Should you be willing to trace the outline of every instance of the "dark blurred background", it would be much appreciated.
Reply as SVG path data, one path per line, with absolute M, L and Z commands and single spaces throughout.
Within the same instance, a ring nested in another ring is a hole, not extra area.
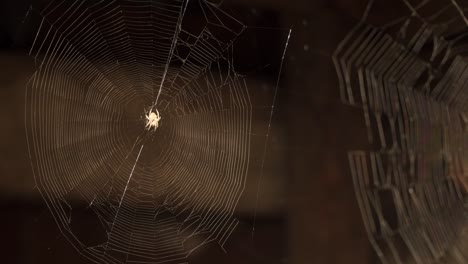
M 331 56 L 337 45 L 349 30 L 359 20 L 368 1 L 362 0 L 231 0 L 223 2 L 221 7 L 248 26 L 292 29 L 292 34 L 285 58 L 272 125 L 272 129 L 262 186 L 259 214 L 254 235 L 240 233 L 231 237 L 227 255 L 214 248 L 208 248 L 194 255 L 193 263 L 377 263 L 368 242 L 354 194 L 351 176 L 348 169 L 347 150 L 360 148 L 367 143 L 362 113 L 358 110 L 342 104 Z M 35 187 L 27 150 L 24 122 L 24 98 L 25 86 L 34 69 L 33 60 L 26 55 L 23 33 L 28 31 L 21 24 L 32 2 L 26 0 L 0 1 L 0 99 L 1 115 L 0 144 L 1 151 L 0 168 L 0 217 L 2 263 L 88 263 L 72 247 L 61 234 Z M 280 55 L 284 47 L 271 40 L 272 46 L 265 49 L 277 49 Z M 240 209 L 247 215 L 255 209 L 244 204 Z M 244 223 L 248 230 L 249 219 Z M 247 52 L 244 59 L 252 55 Z

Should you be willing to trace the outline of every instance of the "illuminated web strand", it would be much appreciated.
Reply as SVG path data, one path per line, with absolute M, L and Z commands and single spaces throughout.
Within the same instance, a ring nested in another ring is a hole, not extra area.
M 37 63 L 37 72 L 32 76 L 27 88 L 25 116 L 29 151 L 37 186 L 61 231 L 78 251 L 87 258 L 97 263 L 186 263 L 189 255 L 209 243 L 216 243 L 226 252 L 225 245 L 239 223 L 235 216 L 236 207 L 245 189 L 252 158 L 262 170 L 264 157 L 252 157 L 254 121 L 255 111 L 270 111 L 270 120 L 255 120 L 266 132 L 255 137 L 268 141 L 274 102 L 254 109 L 251 97 L 254 87 L 249 87 L 245 77 L 236 74 L 232 57 L 234 43 L 247 27 L 212 4 L 203 0 L 183 1 L 176 0 L 156 1 L 115 0 L 111 1 L 80 1 L 52 0 L 39 12 L 34 9 L 27 14 L 37 18 L 36 31 L 30 53 Z M 98 219 L 93 227 L 98 238 L 84 239 L 71 224 L 80 210 L 79 204 L 84 204 L 86 212 L 91 212 Z M 190 5 L 199 9 L 204 27 L 197 33 L 184 27 L 184 17 Z M 145 114 L 156 108 L 164 117 L 156 131 L 145 130 Z M 134 148 L 141 144 L 139 151 L 135 156 Z
M 468 75 L 465 50 L 460 36 L 450 41 L 443 37 L 452 33 L 440 31 L 441 19 L 446 15 L 461 12 L 455 20 L 452 15 L 448 23 L 454 27 L 443 27 L 448 31 L 466 27 L 462 9 L 455 1 L 452 7 L 437 7 L 436 1 L 423 1 L 417 6 L 413 6 L 407 1 L 403 1 L 408 7 L 411 15 L 379 27 L 368 24 L 364 20 L 357 24 L 339 45 L 333 57 L 340 85 L 341 96 L 345 103 L 363 109 L 370 147 L 349 152 L 349 162 L 357 199 L 370 242 L 382 263 L 429 263 L 441 261 L 445 263 L 466 263 L 468 256 L 466 252 L 466 184 L 464 169 L 467 141 L 464 133 L 467 124 L 463 117 L 467 109 L 468 92 L 464 88 Z M 431 7 L 441 11 L 432 16 L 422 15 L 418 10 Z M 365 13 L 371 12 L 371 1 Z

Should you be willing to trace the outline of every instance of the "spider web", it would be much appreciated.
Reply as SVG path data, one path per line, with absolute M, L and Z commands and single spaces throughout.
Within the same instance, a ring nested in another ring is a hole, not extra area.
M 250 28 L 221 10 L 218 5 L 203 0 L 193 1 L 172 0 L 70 1 L 51 1 L 43 8 L 32 8 L 28 13 L 36 32 L 30 51 L 37 64 L 37 70 L 28 84 L 26 99 L 26 122 L 30 155 L 37 186 L 62 233 L 82 255 L 97 263 L 185 263 L 192 252 L 210 242 L 217 243 L 224 251 L 226 242 L 239 224 L 235 211 L 252 173 L 262 174 L 278 84 L 274 82 L 271 89 L 258 89 L 259 83 L 237 72 L 235 59 Z M 157 108 L 162 118 L 156 131 L 145 129 L 145 114 Z M 80 230 L 80 212 L 94 212 L 95 221 L 86 224 L 87 233 Z M 276 76 L 280 74 L 283 55 L 268 62 Z M 288 33 L 283 39 L 287 46 Z
M 349 161 L 357 199 L 371 244 L 382 263 L 467 263 L 466 181 L 468 105 L 466 46 L 468 20 L 465 15 L 468 5 L 461 1 L 409 1 L 403 0 L 388 4 L 370 0 L 361 21 L 354 27 L 340 44 L 333 56 L 340 84 L 343 102 L 362 109 L 368 133 L 369 149 L 349 151 Z M 373 16 L 379 9 L 400 10 L 400 16 L 384 19 Z M 385 23 L 372 23 L 375 19 Z

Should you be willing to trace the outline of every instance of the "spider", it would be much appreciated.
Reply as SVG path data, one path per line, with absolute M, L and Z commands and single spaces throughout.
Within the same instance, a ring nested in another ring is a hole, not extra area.
M 161 119 L 159 112 L 156 109 L 156 113 L 151 110 L 149 110 L 148 114 L 144 116 L 146 116 L 146 127 L 144 127 L 148 130 L 151 130 L 153 127 L 155 132 L 159 125 L 159 122 Z

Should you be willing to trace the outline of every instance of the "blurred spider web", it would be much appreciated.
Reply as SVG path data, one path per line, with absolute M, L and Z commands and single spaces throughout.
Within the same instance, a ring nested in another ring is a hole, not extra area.
M 217 243 L 224 251 L 226 242 L 239 224 L 235 212 L 249 179 L 254 172 L 260 187 L 277 89 L 276 81 L 268 88 L 238 71 L 235 59 L 245 46 L 249 28 L 220 9 L 218 5 L 202 0 L 186 1 L 172 0 L 50 1 L 44 8 L 31 8 L 25 19 L 35 28 L 35 37 L 29 53 L 36 61 L 37 69 L 28 84 L 26 98 L 26 121 L 29 150 L 37 186 L 62 233 L 82 255 L 97 263 L 186 263 L 191 253 L 207 243 Z M 257 63 L 252 57 L 250 71 L 258 71 L 259 66 L 270 65 L 270 70 L 279 77 L 285 53 L 270 60 Z M 157 108 L 162 118 L 156 131 L 145 130 L 145 114 Z M 95 216 L 94 222 L 86 223 L 86 232 L 81 230 L 80 214 L 91 210 Z M 282 32 L 285 52 L 290 32 Z
M 410 1 L 405 0 L 386 3 L 370 0 L 362 19 L 349 33 L 337 48 L 333 57 L 340 84 L 342 98 L 345 103 L 363 109 L 370 147 L 349 152 L 349 161 L 357 199 L 370 241 L 381 263 L 468 263 L 468 257 L 466 209 L 467 133 L 468 92 L 466 88 L 468 77 L 467 53 L 468 21 L 465 14 L 468 6 L 466 1 Z M 393 13 L 393 17 L 379 16 L 384 9 L 403 12 Z

